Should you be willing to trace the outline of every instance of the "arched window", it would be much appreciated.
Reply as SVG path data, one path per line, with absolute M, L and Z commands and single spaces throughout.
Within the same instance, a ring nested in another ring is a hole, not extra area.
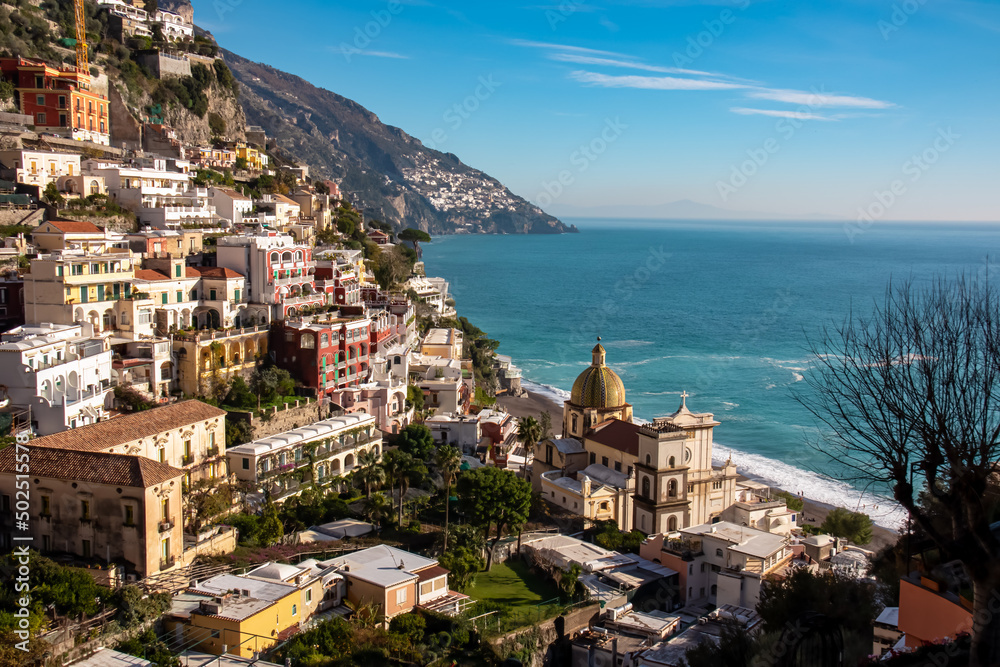
M 644 477 L 642 484 L 642 493 L 643 497 L 648 498 L 650 497 L 650 481 L 649 477 Z
M 668 483 L 668 497 L 676 497 L 677 493 L 677 484 L 676 480 L 670 480 Z
M 649 454 L 647 454 L 645 460 L 646 465 L 649 466 L 651 465 L 651 455 Z
M 716 556 L 720 558 L 724 557 L 723 556 L 723 551 L 721 548 L 717 548 L 716 551 Z
M 315 339 L 314 334 L 306 333 L 301 336 L 300 341 L 300 347 L 303 349 L 311 349 L 315 348 Z
M 675 458 L 676 457 L 672 456 L 669 459 L 668 464 L 670 468 L 674 468 L 675 466 Z
M 668 531 L 672 532 L 677 530 L 677 526 L 678 524 L 676 516 L 670 516 L 668 520 Z
M 97 180 L 92 180 L 90 186 L 90 194 L 95 195 L 100 194 L 100 186 Z
M 572 415 L 571 428 L 571 432 L 575 434 L 577 430 L 578 425 L 577 420 L 577 415 L 573 414 L 575 415 Z

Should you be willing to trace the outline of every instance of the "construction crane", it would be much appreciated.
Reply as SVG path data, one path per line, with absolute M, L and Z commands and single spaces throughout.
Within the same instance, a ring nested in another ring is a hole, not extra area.
M 89 73 L 88 54 L 86 36 L 86 19 L 84 9 L 84 0 L 73 0 L 74 4 L 75 14 L 76 44 L 76 66 L 77 72 L 82 72 Z

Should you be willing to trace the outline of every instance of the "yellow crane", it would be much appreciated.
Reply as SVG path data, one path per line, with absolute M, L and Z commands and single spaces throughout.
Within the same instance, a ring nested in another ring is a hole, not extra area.
M 75 12 L 76 44 L 76 68 L 78 72 L 84 72 L 89 73 L 88 54 L 86 36 L 86 28 L 84 6 L 84 0 L 73 0 Z

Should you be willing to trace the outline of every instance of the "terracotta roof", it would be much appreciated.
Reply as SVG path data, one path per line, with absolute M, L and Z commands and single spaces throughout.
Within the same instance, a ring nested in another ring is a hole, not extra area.
M 638 456 L 638 437 L 641 426 L 636 424 L 617 419 L 611 419 L 596 426 L 592 432 L 586 435 L 584 439 L 593 441 L 634 456 Z
M 449 570 L 439 565 L 435 565 L 415 572 L 421 582 L 449 574 Z
M 189 400 L 150 410 L 138 412 L 70 430 L 38 438 L 32 441 L 32 446 L 81 451 L 101 451 L 194 423 L 226 415 L 225 411 L 196 400 Z
M 279 193 L 276 193 L 272 195 L 275 201 L 280 201 L 290 205 L 297 206 L 295 207 L 301 206 L 297 202 L 293 200 L 286 196 Z
M 147 488 L 181 476 L 184 472 L 167 464 L 140 456 L 79 451 L 61 451 L 34 446 L 35 440 L 29 445 L 31 476 L 139 488 Z M 0 473 L 16 473 L 15 447 L 11 446 L 0 451 Z
M 187 266 L 185 268 L 185 276 L 189 278 L 197 278 L 201 276 L 201 274 L 196 268 Z
M 194 267 L 190 270 L 196 271 L 202 278 L 243 278 L 243 275 L 231 269 L 222 267 Z
M 158 281 L 171 280 L 170 277 L 158 271 L 150 269 L 135 269 L 135 279 L 142 281 Z
M 62 220 L 50 220 L 49 223 L 64 233 L 95 233 L 103 235 L 104 230 L 98 227 L 94 223 L 84 221 Z
M 252 201 L 251 198 L 241 193 L 229 188 L 224 188 L 216 187 L 215 190 L 221 192 L 225 194 L 231 198 L 237 200 L 243 200 Z

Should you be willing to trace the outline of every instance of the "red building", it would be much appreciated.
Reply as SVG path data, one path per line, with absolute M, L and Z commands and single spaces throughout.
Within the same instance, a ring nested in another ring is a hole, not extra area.
M 340 318 L 324 321 L 285 321 L 276 334 L 281 339 L 271 342 L 279 366 L 288 370 L 306 386 L 316 389 L 318 396 L 330 396 L 341 390 L 358 385 L 367 380 L 370 366 L 370 322 L 366 317 L 353 318 Z
M 91 91 L 91 79 L 89 73 L 79 72 L 72 66 L 54 67 L 43 62 L 19 58 L 0 58 L 0 69 L 5 80 L 13 82 L 15 87 L 15 98 L 21 113 L 33 117 L 36 128 L 42 132 L 51 132 L 68 138 L 110 145 L 110 111 L 107 97 Z

